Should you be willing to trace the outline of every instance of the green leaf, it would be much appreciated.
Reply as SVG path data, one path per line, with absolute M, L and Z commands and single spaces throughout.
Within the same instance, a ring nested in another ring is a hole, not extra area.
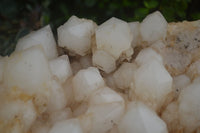
M 160 11 L 161 11 L 168 22 L 176 21 L 175 20 L 175 12 L 176 12 L 174 8 L 170 6 L 169 7 L 167 6 L 163 6 L 165 7 L 160 7 Z
M 143 2 L 146 8 L 151 9 L 156 8 L 158 5 L 159 4 L 158 1 L 154 0 L 150 0 L 152 1 L 145 1 Z
M 185 18 L 186 16 L 186 15 L 185 11 L 177 10 L 177 15 L 182 18 Z
M 191 16 L 193 20 L 199 20 L 200 18 L 200 13 L 198 12 L 194 12 L 194 14 L 193 12 Z
M 131 7 L 133 5 L 132 1 L 128 0 L 123 0 L 123 6 L 127 7 Z
M 41 17 L 41 23 L 43 26 L 49 23 L 50 22 L 50 18 L 49 14 L 45 13 L 43 13 Z
M 145 8 L 137 8 L 135 11 L 134 16 L 136 20 L 140 20 L 140 21 L 149 13 L 149 9 Z

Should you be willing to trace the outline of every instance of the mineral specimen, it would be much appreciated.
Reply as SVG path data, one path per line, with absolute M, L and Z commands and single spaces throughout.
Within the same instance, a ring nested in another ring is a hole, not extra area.
M 31 33 L 20 39 L 17 43 L 16 50 L 8 57 L 0 57 L 0 133 L 168 133 L 200 133 L 200 25 L 200 21 L 188 22 L 168 23 L 159 11 L 157 11 L 147 16 L 142 22 L 126 22 L 120 19 L 113 17 L 102 24 L 98 26 L 92 20 L 84 19 L 73 16 L 63 25 L 57 29 L 58 36 L 57 45 L 49 25 Z

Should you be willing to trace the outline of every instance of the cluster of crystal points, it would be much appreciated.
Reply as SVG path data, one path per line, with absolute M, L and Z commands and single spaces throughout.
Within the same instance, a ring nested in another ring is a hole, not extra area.
M 20 39 L 17 44 L 16 49 L 12 55 L 8 57 L 0 57 L 0 133 L 200 133 L 200 21 L 173 23 L 168 23 L 159 11 L 148 15 L 142 22 L 126 22 L 117 18 L 111 18 L 99 26 L 91 20 L 83 19 L 73 16 L 63 25 L 57 29 L 58 37 L 57 43 L 55 40 L 49 25 L 31 33 Z

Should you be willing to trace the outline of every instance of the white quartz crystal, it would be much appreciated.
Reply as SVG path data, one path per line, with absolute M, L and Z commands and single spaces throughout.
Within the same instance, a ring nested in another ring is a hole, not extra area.
M 134 84 L 134 72 L 135 72 L 137 68 L 136 64 L 130 63 L 123 63 L 113 75 L 114 82 L 117 88 L 124 89 L 130 88 L 131 84 Z M 127 80 L 124 80 L 125 79 Z
M 115 58 L 114 58 L 109 54 L 106 52 L 102 50 L 98 50 L 94 52 L 93 55 L 92 59 L 93 63 L 93 65 L 106 72 L 107 73 L 109 73 L 115 70 L 116 68 L 116 62 Z
M 116 59 L 118 59 L 122 53 L 122 52 L 127 50 L 131 48 L 131 44 L 133 37 L 129 26 L 127 22 L 124 21 L 114 17 L 111 18 L 96 28 L 96 41 L 97 49 L 106 51 L 106 52 L 110 54 Z
M 82 129 L 80 125 L 80 123 L 78 119 L 70 119 L 68 120 L 60 121 L 54 124 L 53 126 L 48 133 L 83 133 Z
M 5 86 L 12 89 L 13 88 L 20 89 L 27 93 L 32 94 L 41 91 L 47 90 L 49 88 L 49 84 L 51 80 L 51 75 L 47 59 L 44 54 L 42 48 L 41 48 L 37 46 L 24 50 L 26 51 L 21 51 L 17 53 L 12 54 L 8 59 L 6 59 L 4 72 L 3 79 Z
M 58 45 L 65 48 L 71 52 L 79 55 L 83 56 L 90 52 L 91 46 L 91 38 L 94 33 L 95 28 L 95 24 L 93 21 L 85 19 L 81 19 L 75 16 L 73 16 L 69 18 L 69 19 L 65 24 L 61 26 L 57 29 L 58 35 Z
M 135 60 L 138 65 L 140 65 L 144 64 L 153 60 L 156 60 L 162 64 L 163 64 L 163 60 L 161 55 L 160 55 L 155 51 L 151 48 L 146 48 L 141 51 L 140 52 L 138 55 Z
M 56 81 L 52 81 L 50 89 L 50 96 L 48 105 L 48 109 L 50 112 L 59 110 L 63 109 L 66 105 L 67 103 L 67 99 L 66 94 L 64 90 L 61 85 L 57 82 Z
M 133 35 L 133 37 L 132 44 L 131 42 L 133 48 L 137 45 L 140 39 L 140 33 L 139 29 L 140 27 L 140 23 L 138 22 L 132 22 L 128 23 L 130 27 L 131 31 Z
M 135 86 L 135 91 L 134 89 L 135 94 L 138 98 L 139 99 L 149 104 L 153 109 L 157 110 L 161 109 L 160 108 L 163 104 L 169 93 L 172 92 L 172 78 L 165 68 L 159 61 L 155 60 L 152 59 L 138 68 L 134 74 Z
M 54 59 L 49 62 L 50 68 L 53 75 L 54 76 L 62 83 L 66 81 L 71 75 L 72 77 L 72 71 L 69 60 L 67 55 L 64 55 L 59 57 L 55 59 Z
M 142 40 L 145 41 L 149 42 L 151 43 L 161 39 L 164 39 L 166 37 L 167 27 L 167 22 L 163 16 L 159 11 L 157 11 L 153 13 L 148 15 L 141 23 L 140 28 L 140 33 L 142 37 Z
M 74 104 L 75 100 L 74 102 L 74 93 L 73 82 L 72 84 L 73 77 L 69 78 L 63 85 L 62 83 L 62 87 L 63 87 L 66 98 L 66 102 L 67 102 L 66 106 L 68 106 Z
M 36 31 L 34 31 L 24 37 L 19 40 L 16 46 L 16 51 L 20 51 L 24 50 L 33 46 L 40 45 L 43 49 L 45 54 L 48 59 L 52 59 L 56 57 L 57 57 L 58 53 L 57 52 L 56 44 L 53 34 L 51 30 L 50 25 L 48 25 Z
M 199 98 L 200 90 L 200 84 L 199 82 L 195 82 L 185 88 L 183 89 L 185 90 L 181 91 L 178 101 L 179 103 L 179 117 L 181 125 L 185 127 L 185 132 L 190 133 L 194 131 L 195 131 L 196 128 L 200 126 L 200 119 L 199 115 L 200 109 L 200 96 Z
M 80 101 L 84 100 L 95 91 L 100 88 L 104 86 L 104 81 L 97 68 L 91 67 L 89 67 L 89 68 L 81 70 L 75 75 L 72 81 L 73 82 L 73 86 L 75 95 L 75 99 L 76 101 Z
M 37 114 L 37 113 L 33 104 L 31 101 L 24 102 L 19 100 L 15 100 L 17 101 L 4 101 L 4 103 L 2 103 L 3 101 L 0 103 L 0 121 L 2 122 L 2 126 L 0 126 L 0 132 L 3 128 L 7 128 L 11 130 L 10 132 L 14 132 L 15 128 L 19 128 L 17 130 L 25 132 L 27 132 L 32 125 L 35 120 L 36 120 Z M 7 127 L 5 126 L 6 124 L 7 126 Z
M 106 133 L 111 129 L 113 125 L 118 124 L 118 123 L 122 116 L 124 112 L 124 101 L 122 97 L 114 91 L 107 87 L 103 87 L 105 88 L 100 89 L 90 97 L 89 102 L 89 107 L 85 114 L 83 115 L 85 116 L 83 120 L 87 121 L 89 119 L 91 120 L 92 126 L 87 126 L 88 130 L 92 133 Z M 87 127 L 85 126 L 84 126 L 85 128 Z M 83 125 L 85 125 L 84 123 Z
M 119 133 L 168 133 L 166 124 L 165 123 L 162 119 L 159 118 L 155 112 L 142 103 L 138 102 L 133 102 L 128 104 L 128 108 L 127 111 L 123 117 L 118 127 L 119 129 Z
M 90 106 L 93 105 L 98 105 L 111 103 L 118 102 L 123 104 L 124 101 L 122 97 L 114 91 L 111 89 L 107 87 L 103 87 L 105 88 L 100 89 L 91 96 L 90 96 L 89 100 L 89 104 Z

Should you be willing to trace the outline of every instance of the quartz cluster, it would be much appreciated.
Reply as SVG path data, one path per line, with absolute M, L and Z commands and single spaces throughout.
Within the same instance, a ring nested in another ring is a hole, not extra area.
M 46 26 L 23 37 L 17 42 L 16 49 L 9 57 L 0 57 L 0 132 L 3 133 L 200 133 L 200 21 L 188 22 L 168 23 L 160 12 L 157 11 L 147 16 L 142 22 L 126 22 L 120 19 L 114 17 L 99 25 L 91 20 L 79 18 L 75 16 L 70 17 L 68 21 L 57 29 L 58 38 L 56 41 L 49 25 Z

